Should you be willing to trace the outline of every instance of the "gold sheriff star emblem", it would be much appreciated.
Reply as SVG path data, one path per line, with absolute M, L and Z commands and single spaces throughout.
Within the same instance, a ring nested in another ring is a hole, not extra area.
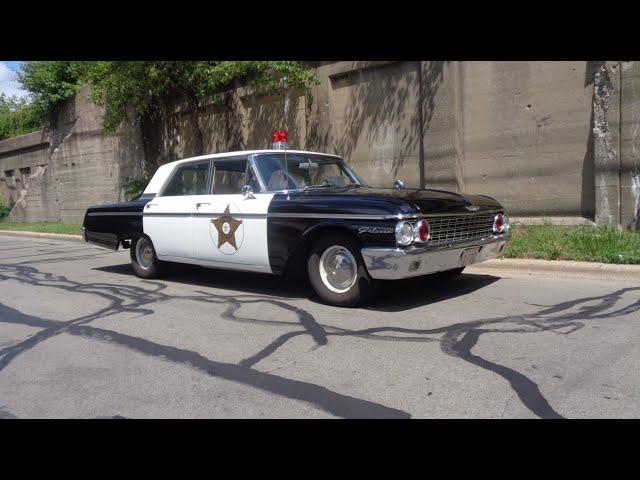
M 211 220 L 218 233 L 218 248 L 227 243 L 234 247 L 237 252 L 238 249 L 236 242 L 235 233 L 239 226 L 243 223 L 242 220 L 238 220 L 231 217 L 229 206 L 228 204 L 222 216 Z

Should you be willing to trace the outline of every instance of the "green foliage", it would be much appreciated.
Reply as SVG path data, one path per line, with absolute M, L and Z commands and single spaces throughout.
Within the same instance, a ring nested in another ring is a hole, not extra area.
M 87 74 L 94 62 L 72 61 L 33 61 L 24 63 L 18 77 L 19 81 L 22 85 L 32 95 L 32 107 L 35 113 L 44 121 L 53 122 L 60 108 L 66 100 L 72 96 L 85 81 Z
M 24 99 L 19 99 L 15 96 L 9 97 L 2 93 L 0 96 L 0 140 L 10 138 L 32 132 L 42 128 L 42 123 L 39 117 L 30 104 Z
M 0 201 L 0 220 L 1 220 L 7 217 L 13 208 L 14 204 L 13 200 L 12 200 L 8 203 L 10 204 L 5 206 L 1 198 Z
M 126 195 L 130 198 L 135 198 L 143 192 L 149 182 L 149 178 L 133 178 L 127 177 L 123 184 L 124 191 Z
M 289 88 L 303 89 L 308 92 L 311 86 L 317 83 L 312 71 L 298 62 L 282 61 L 197 61 L 187 62 L 165 61 L 100 61 L 94 63 L 86 78 L 93 88 L 93 98 L 95 102 L 106 107 L 104 122 L 104 130 L 112 132 L 130 114 L 141 116 L 158 114 L 173 101 L 187 101 L 193 103 L 203 100 L 221 101 L 221 92 L 245 81 L 256 87 L 260 91 L 272 93 L 284 93 Z
M 640 234 L 627 230 L 621 231 L 614 228 L 586 226 L 565 227 L 546 224 L 542 226 L 517 226 L 512 229 L 512 239 L 505 250 L 504 256 L 508 258 L 532 258 L 552 260 L 567 260 L 625 264 L 640 264 Z
M 252 85 L 260 91 L 271 93 L 285 93 L 289 88 L 304 89 L 309 95 L 311 85 L 319 83 L 311 71 L 299 62 L 287 61 L 32 61 L 24 64 L 18 78 L 23 87 L 30 93 L 32 101 L 28 106 L 21 105 L 21 116 L 11 118 L 20 126 L 5 127 L 1 132 L 9 137 L 27 130 L 31 131 L 53 122 L 64 102 L 76 93 L 81 84 L 89 83 L 92 88 L 92 98 L 97 104 L 106 107 L 103 125 L 105 132 L 114 132 L 119 125 L 131 115 L 138 117 L 161 114 L 175 101 L 186 101 L 193 104 L 203 100 L 222 101 L 222 91 L 243 83 Z

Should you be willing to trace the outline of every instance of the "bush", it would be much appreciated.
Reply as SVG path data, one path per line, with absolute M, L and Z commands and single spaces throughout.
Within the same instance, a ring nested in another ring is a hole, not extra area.
M 13 208 L 14 204 L 15 203 L 11 200 L 8 205 L 5 206 L 1 198 L 0 200 L 0 220 L 2 220 L 8 216 Z
M 8 97 L 4 94 L 0 94 L 0 140 L 6 139 L 32 132 L 41 129 L 43 125 L 38 114 L 30 104 L 24 99 L 18 99 L 15 97 Z
M 127 177 L 123 184 L 125 194 L 131 199 L 137 198 L 144 190 L 149 182 L 149 179 L 145 178 L 131 178 Z

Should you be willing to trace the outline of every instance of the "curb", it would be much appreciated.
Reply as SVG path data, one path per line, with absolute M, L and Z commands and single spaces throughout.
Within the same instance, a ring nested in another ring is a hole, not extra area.
M 69 240 L 83 242 L 83 239 L 81 235 L 62 234 L 50 233 L 38 232 L 22 231 L 4 230 L 0 230 L 0 235 L 37 238 Z
M 530 276 L 535 275 L 558 278 L 590 278 L 602 280 L 621 280 L 634 281 L 640 283 L 640 265 L 616 264 L 609 264 L 590 262 L 525 259 L 494 259 L 465 267 L 469 273 L 504 273 L 522 276 Z M 62 234 L 22 231 L 0 230 L 0 235 L 7 235 L 11 236 L 66 240 L 84 242 L 81 235 Z
M 624 280 L 640 282 L 640 265 L 620 264 L 609 264 L 590 262 L 551 260 L 519 259 L 494 259 L 467 267 L 470 272 L 502 272 L 527 276 L 536 275 L 559 278 L 572 278 L 608 280 Z

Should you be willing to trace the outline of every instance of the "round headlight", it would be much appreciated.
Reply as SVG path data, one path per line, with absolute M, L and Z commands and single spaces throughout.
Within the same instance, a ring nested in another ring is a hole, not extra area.
M 396 240 L 398 244 L 403 245 L 408 245 L 412 242 L 413 238 L 413 228 L 410 222 L 402 221 L 397 224 L 395 231 Z
M 413 235 L 416 241 L 425 242 L 429 239 L 430 235 L 430 230 L 429 223 L 425 220 L 420 220 L 414 225 L 413 230 Z
M 508 215 L 499 213 L 494 217 L 493 228 L 494 233 L 502 233 L 506 232 L 509 228 L 509 219 Z

